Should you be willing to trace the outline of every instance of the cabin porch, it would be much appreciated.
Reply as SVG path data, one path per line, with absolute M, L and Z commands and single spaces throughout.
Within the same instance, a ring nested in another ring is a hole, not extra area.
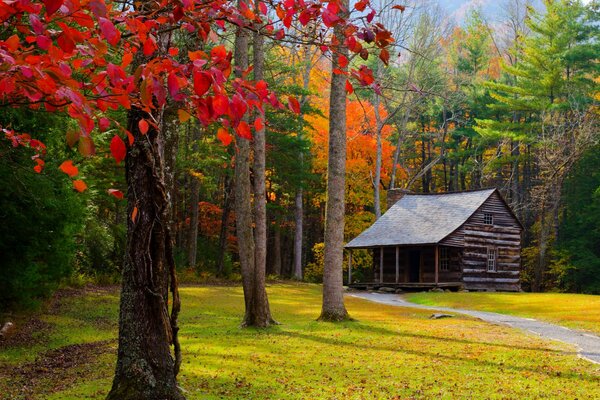
M 384 246 L 371 249 L 373 253 L 373 267 L 371 273 L 366 275 L 362 282 L 354 281 L 352 275 L 352 249 L 348 250 L 349 269 L 348 270 L 347 283 L 351 288 L 376 289 L 383 287 L 399 288 L 404 290 L 417 289 L 423 290 L 435 288 L 448 288 L 457 289 L 462 287 L 462 248 L 439 245 L 406 246 Z

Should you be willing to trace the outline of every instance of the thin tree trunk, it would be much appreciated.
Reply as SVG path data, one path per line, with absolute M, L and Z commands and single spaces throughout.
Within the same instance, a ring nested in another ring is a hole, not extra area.
M 281 242 L 281 229 L 279 223 L 279 221 L 275 220 L 274 230 L 273 253 L 274 258 L 273 265 L 274 274 L 278 276 L 282 276 L 282 265 Z
M 255 244 L 254 251 L 255 257 L 253 295 L 254 299 L 251 312 L 246 314 L 245 325 L 264 327 L 274 322 L 271 316 L 265 285 L 267 244 L 266 186 L 266 147 L 265 128 L 255 130 L 254 137 L 254 208 L 255 228 L 254 232 Z M 261 32 L 255 31 L 253 39 L 254 51 L 254 76 L 256 82 L 264 79 L 264 51 L 263 46 L 264 38 Z M 258 111 L 256 116 L 266 123 L 264 112 Z
M 542 288 L 543 276 L 545 270 L 546 264 L 546 259 L 548 243 L 548 230 L 546 218 L 546 212 L 545 199 L 543 199 L 541 205 L 540 222 L 539 245 L 539 255 L 538 262 L 535 267 L 534 274 L 534 280 L 532 284 L 532 292 L 541 292 Z M 547 196 L 544 192 L 543 197 Z
M 375 92 L 373 104 L 376 123 L 376 159 L 374 185 L 374 211 L 376 220 L 381 217 L 381 211 L 380 198 L 382 155 L 382 136 L 383 122 L 381 118 L 379 107 L 380 103 L 380 96 Z M 382 76 L 382 63 L 378 58 L 377 63 L 376 77 L 380 80 Z
M 221 218 L 221 224 L 219 238 L 219 247 L 217 263 L 217 272 L 219 276 L 223 276 L 224 272 L 224 265 L 226 249 L 226 244 L 228 232 L 229 215 L 231 210 L 231 180 L 229 176 L 225 176 L 224 183 L 224 189 L 223 210 Z
M 192 181 L 190 187 L 190 203 L 191 213 L 189 234 L 188 241 L 188 266 L 194 268 L 196 267 L 197 259 L 197 243 L 199 219 L 199 211 L 198 207 L 200 191 L 200 184 L 197 178 L 192 176 L 191 179 Z M 200 138 L 200 128 L 196 126 L 193 126 L 192 131 L 192 146 L 193 152 L 198 152 L 198 141 Z
M 303 234 L 303 190 L 300 186 L 296 193 L 295 200 L 295 212 L 294 216 L 295 222 L 294 245 L 293 275 L 293 278 L 297 280 L 302 280 L 303 275 L 302 270 L 302 256 Z
M 340 67 L 338 57 L 334 55 L 332 65 L 329 122 L 329 147 L 327 177 L 327 193 L 324 244 L 323 300 L 320 320 L 335 321 L 347 320 L 349 317 L 344 304 L 343 293 L 343 251 L 345 204 L 346 124 L 346 106 L 345 75 L 333 73 L 337 68 L 345 71 L 348 67 Z M 340 44 L 336 50 L 339 55 L 348 56 L 348 49 L 343 45 L 344 37 L 341 25 L 336 25 L 333 32 Z M 348 0 L 343 0 L 340 5 L 342 10 L 348 10 Z
M 245 302 L 245 315 L 241 326 L 268 326 L 271 322 L 263 281 L 262 290 L 257 292 L 255 254 L 255 246 L 253 230 L 252 201 L 252 187 L 250 179 L 250 141 L 241 137 L 236 137 L 235 175 L 235 202 L 236 226 Z M 235 63 L 237 76 L 241 77 L 242 72 L 247 70 L 249 62 L 248 52 L 249 40 L 249 34 L 244 28 L 238 28 L 235 41 Z
M 135 138 L 135 142 L 128 150 L 126 160 L 126 174 L 128 189 L 127 247 L 123 271 L 119 325 L 119 344 L 116 370 L 112 388 L 107 398 L 123 400 L 132 399 L 185 399 L 177 386 L 176 377 L 181 361 L 178 334 L 177 318 L 180 306 L 169 225 L 169 204 L 164 173 L 165 164 L 164 139 L 161 131 L 153 128 L 144 136 L 139 131 L 138 122 L 147 115 L 139 109 L 131 109 L 128 118 L 128 128 Z M 173 297 L 171 315 L 168 309 L 168 294 L 170 288 Z M 174 345 L 174 358 L 170 349 L 170 344 Z
M 293 279 L 302 280 L 303 275 L 302 271 L 303 241 L 303 216 L 304 212 L 303 207 L 303 189 L 301 185 L 297 190 L 295 197 L 294 219 L 295 223 L 294 244 L 293 275 L 292 273 Z M 303 79 L 303 88 L 306 92 L 309 88 L 310 78 L 310 73 L 312 68 L 311 59 L 311 50 L 310 45 L 305 47 Z M 301 150 L 299 154 L 299 160 L 301 167 L 303 166 L 304 158 L 303 150 Z M 307 100 L 307 96 L 304 93 L 301 98 L 301 105 L 305 104 Z M 298 139 L 302 140 L 303 128 L 304 122 L 302 124 L 302 129 L 297 133 Z M 304 121 L 303 113 L 299 117 Z

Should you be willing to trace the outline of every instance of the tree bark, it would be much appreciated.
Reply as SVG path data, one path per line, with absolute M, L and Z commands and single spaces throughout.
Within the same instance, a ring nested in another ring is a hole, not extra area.
M 169 204 L 165 180 L 165 170 L 164 138 L 161 131 L 153 128 L 144 136 L 139 131 L 138 122 L 147 115 L 139 109 L 131 109 L 128 118 L 128 128 L 135 138 L 133 145 L 129 147 L 126 160 L 126 174 L 128 189 L 128 208 L 127 247 L 124 265 L 120 307 L 118 356 L 114 381 L 107 399 L 185 399 L 177 386 L 176 378 L 181 362 L 177 321 L 180 305 L 169 223 Z M 170 289 L 173 297 L 171 315 L 168 309 L 168 295 Z M 174 357 L 169 348 L 174 345 Z
M 253 290 L 254 294 L 253 310 L 244 323 L 248 326 L 254 326 L 265 327 L 274 322 L 271 316 L 269 304 L 265 286 L 267 243 L 266 185 L 266 145 L 265 128 L 255 130 L 254 137 L 254 208 L 255 228 L 254 232 L 255 242 L 255 265 Z M 254 78 L 256 82 L 264 80 L 264 38 L 257 25 L 253 36 L 254 67 Z M 257 116 L 266 124 L 264 111 L 257 111 Z M 258 1 L 256 5 L 258 11 Z
M 224 194 L 223 205 L 223 210 L 221 218 L 221 224 L 219 238 L 219 249 L 217 263 L 217 272 L 219 276 L 223 276 L 224 272 L 225 255 L 228 230 L 229 216 L 231 208 L 231 181 L 230 176 L 226 175 L 224 180 L 223 187 Z
M 293 275 L 293 279 L 302 280 L 303 275 L 302 270 L 302 255 L 303 233 L 303 189 L 300 187 L 297 191 L 295 197 L 295 211 L 294 216 L 295 222 L 294 245 Z
M 380 96 L 375 92 L 373 104 L 375 117 L 376 121 L 376 159 L 374 185 L 374 206 L 375 218 L 378 219 L 381 217 L 380 190 L 382 159 L 382 137 L 383 121 L 381 117 L 379 108 L 380 102 Z M 383 66 L 381 61 L 377 60 L 376 75 L 379 80 L 383 76 L 382 71 Z
M 198 207 L 200 191 L 200 183 L 196 177 L 191 176 L 190 195 L 190 203 L 191 213 L 189 234 L 188 241 L 188 263 L 189 267 L 195 268 L 197 261 L 198 223 L 199 225 L 199 211 Z M 197 126 L 192 126 L 192 150 L 195 154 L 198 150 L 198 141 L 200 138 L 200 128 Z
M 301 185 L 296 192 L 294 206 L 295 204 L 294 218 L 295 222 L 294 243 L 294 250 L 293 269 L 292 278 L 298 280 L 302 280 L 303 274 L 302 270 L 303 242 L 303 219 L 304 215 L 303 204 L 303 188 Z M 310 73 L 312 68 L 311 49 L 310 44 L 304 48 L 304 69 L 302 77 L 303 81 L 303 88 L 306 92 L 309 88 L 310 78 Z M 304 116 L 302 112 L 299 118 L 302 118 L 302 128 L 297 134 L 299 139 L 302 139 L 304 120 Z M 301 167 L 304 162 L 304 155 L 302 149 L 299 154 L 299 160 Z M 307 100 L 307 96 L 303 93 L 301 100 L 301 105 L 305 104 Z
M 346 93 L 345 88 L 346 76 L 342 74 L 335 74 L 335 69 L 347 70 L 339 65 L 337 55 L 348 56 L 348 50 L 344 45 L 344 34 L 340 25 L 336 25 L 333 32 L 340 44 L 337 48 L 337 54 L 333 57 L 331 80 L 329 124 L 329 147 L 327 177 L 327 195 L 325 220 L 324 249 L 323 296 L 322 310 L 319 319 L 329 321 L 341 321 L 349 318 L 343 299 L 343 272 L 342 268 L 343 258 L 344 225 L 345 207 L 345 174 L 346 152 Z M 349 10 L 348 0 L 343 0 L 340 5 L 342 10 Z
M 255 258 L 255 246 L 253 229 L 252 202 L 251 196 L 252 192 L 252 187 L 250 179 L 250 141 L 238 136 L 236 140 L 235 179 L 235 200 L 236 226 L 245 302 L 245 315 L 241 326 L 249 326 L 266 327 L 272 323 L 264 282 L 264 273 L 262 280 L 259 275 L 257 281 L 257 270 Z M 242 72 L 247 70 L 249 64 L 248 59 L 249 35 L 246 29 L 238 28 L 235 41 L 235 54 L 236 76 L 241 77 Z
M 276 218 L 275 223 L 274 230 L 273 253 L 273 271 L 275 275 L 280 276 L 282 275 L 282 265 L 281 242 L 281 229 L 278 221 Z

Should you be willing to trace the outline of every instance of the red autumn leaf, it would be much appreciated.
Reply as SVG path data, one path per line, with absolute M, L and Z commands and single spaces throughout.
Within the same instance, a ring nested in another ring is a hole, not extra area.
M 220 45 L 213 48 L 212 48 L 210 53 L 211 57 L 215 61 L 220 61 L 226 58 L 227 58 L 227 51 L 225 47 L 226 46 Z
M 210 88 L 211 84 L 210 74 L 203 71 L 194 71 L 193 76 L 194 86 L 194 90 L 197 95 L 200 96 L 204 95 Z
M 328 27 L 332 27 L 341 21 L 341 19 L 335 14 L 334 14 L 326 9 L 326 10 L 323 11 L 322 16 L 322 20 L 324 25 Z
M 384 49 L 383 48 L 380 52 L 379 57 L 383 63 L 387 66 L 389 62 L 389 58 L 390 56 L 388 50 Z
M 143 53 L 145 56 L 149 56 L 153 54 L 157 49 L 157 45 L 152 37 L 148 37 L 145 41 L 143 47 Z
M 179 90 L 179 82 L 177 77 L 175 73 L 170 73 L 167 79 L 167 83 L 170 95 L 174 98 L 176 96 Z
M 75 180 L 74 179 L 73 184 L 74 189 L 78 191 L 78 192 L 82 192 L 86 190 L 87 188 L 87 186 L 84 181 L 80 180 Z
M 348 64 L 348 59 L 344 55 L 340 55 L 338 58 L 338 64 L 340 68 L 345 68 Z
M 65 160 L 59 167 L 60 170 L 66 174 L 71 177 L 76 176 L 78 173 L 78 168 L 74 165 L 73 164 L 72 160 Z
M 241 120 L 236 128 L 236 132 L 238 136 L 249 140 L 252 138 L 251 130 L 250 127 L 247 122 L 242 120 L 242 122 Z
M 104 117 L 103 117 L 99 120 L 98 124 L 100 131 L 104 132 L 105 131 L 110 127 L 110 121 L 108 118 Z
M 111 21 L 105 18 L 101 17 L 97 20 L 102 34 L 109 44 L 115 46 L 119 41 L 121 37 L 121 34 L 116 28 Z
M 143 135 L 147 134 L 147 133 L 149 129 L 149 124 L 145 119 L 141 119 L 138 123 L 138 127 L 140 131 Z
M 397 9 L 401 11 L 402 12 L 404 12 L 406 7 L 402 5 L 395 5 L 391 7 L 393 8 L 391 9 Z
M 42 35 L 38 35 L 36 38 L 36 42 L 39 48 L 43 50 L 48 50 L 50 46 L 52 43 L 52 39 L 49 38 L 49 37 Z
M 263 15 L 267 15 L 267 8 L 264 2 L 259 2 L 259 10 Z
M 72 53 L 75 48 L 75 43 L 69 35 L 65 32 L 64 32 L 59 35 L 57 39 L 57 43 L 62 50 L 67 53 Z
M 222 127 L 218 129 L 217 134 L 217 138 L 221 141 L 224 146 L 228 146 L 231 142 L 233 138 L 229 133 L 227 129 L 226 129 Z
M 176 22 L 182 19 L 184 15 L 184 12 L 182 7 L 178 6 L 173 10 L 173 17 L 175 22 Z
M 359 0 L 354 6 L 354 8 L 358 11 L 364 11 L 368 3 L 368 0 Z
M 227 113 L 229 110 L 229 100 L 227 96 L 219 94 L 220 95 L 216 95 L 213 99 L 213 110 L 215 115 L 213 116 L 217 117 Z
M 346 80 L 345 89 L 348 94 L 352 94 L 354 90 L 352 85 L 350 81 L 348 80 Z
M 124 69 L 128 66 L 129 66 L 132 61 L 133 61 L 133 54 L 129 52 L 128 52 L 124 54 L 123 55 L 121 63 L 121 68 Z
M 262 118 L 257 118 L 254 122 L 254 127 L 256 131 L 260 131 L 264 129 L 264 123 Z
M 115 189 L 108 189 L 108 194 L 120 200 L 121 200 L 124 198 L 124 194 L 119 190 Z
M 298 101 L 295 97 L 291 96 L 289 97 L 288 98 L 288 106 L 290 109 L 292 111 L 297 114 L 300 114 L 300 105 Z
M 110 149 L 111 153 L 117 164 L 124 160 L 126 155 L 126 147 L 124 141 L 116 134 L 112 139 L 110 145 Z
M 46 13 L 47 17 L 48 17 L 55 13 L 62 5 L 64 0 L 43 0 L 43 2 L 46 7 Z
M 128 139 L 129 145 L 132 146 L 134 142 L 134 140 L 135 140 L 133 135 L 128 131 L 126 131 L 126 132 Z
M 371 23 L 373 20 L 376 14 L 375 10 L 373 10 L 367 15 L 366 19 L 368 23 Z

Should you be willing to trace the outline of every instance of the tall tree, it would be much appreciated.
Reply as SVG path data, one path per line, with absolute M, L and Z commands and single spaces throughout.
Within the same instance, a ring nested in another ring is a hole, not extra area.
M 579 1 L 555 0 L 545 0 L 545 14 L 533 12 L 526 23 L 533 33 L 524 40 L 521 59 L 513 65 L 504 65 L 503 69 L 511 78 L 511 84 L 491 82 L 487 85 L 493 90 L 492 95 L 499 103 L 495 108 L 509 116 L 517 113 L 522 116 L 516 121 L 511 118 L 507 120 L 479 120 L 477 130 L 484 136 L 503 136 L 529 140 L 537 145 L 537 166 L 540 170 L 541 184 L 534 189 L 538 205 L 538 257 L 533 273 L 532 290 L 537 291 L 544 289 L 544 274 L 547 268 L 550 240 L 557 235 L 559 211 L 561 202 L 561 187 L 571 167 L 594 140 L 594 130 L 589 129 L 590 118 L 589 107 L 593 104 L 598 85 L 591 78 L 598 75 L 598 45 L 594 38 L 597 33 L 597 21 L 594 13 L 590 13 Z
M 345 198 L 346 129 L 346 78 L 348 49 L 344 43 L 343 27 L 339 24 L 334 27 L 334 35 L 338 43 L 332 63 L 329 115 L 329 135 L 327 181 L 327 197 L 325 219 L 324 250 L 323 293 L 322 311 L 319 320 L 336 321 L 347 320 L 349 316 L 344 304 L 343 293 L 343 278 L 342 273 L 344 232 Z M 340 4 L 347 17 L 349 4 L 348 0 L 341 0 Z

